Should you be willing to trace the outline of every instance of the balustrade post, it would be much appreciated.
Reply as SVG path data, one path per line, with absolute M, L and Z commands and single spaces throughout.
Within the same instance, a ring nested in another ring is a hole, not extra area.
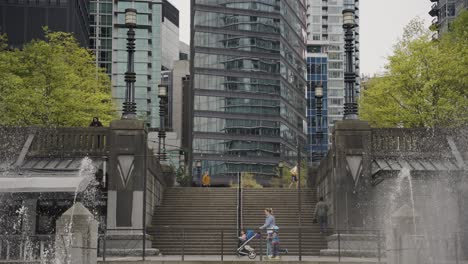
M 7 243 L 6 254 L 6 260 L 9 260 L 10 258 L 10 245 L 9 241 L 5 242 Z
M 338 238 L 337 236 L 338 240 L 338 261 L 341 262 L 341 242 L 340 231 L 338 231 L 337 234 Z
M 380 264 L 381 262 L 381 240 L 380 231 L 377 231 L 377 239 L 378 255 L 378 263 Z

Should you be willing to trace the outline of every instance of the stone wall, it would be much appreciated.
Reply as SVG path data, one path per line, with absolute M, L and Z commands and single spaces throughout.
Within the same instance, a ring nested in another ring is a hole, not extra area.
M 331 208 L 329 222 L 336 229 L 347 230 L 351 228 L 377 228 L 380 224 L 383 213 L 381 209 L 386 207 L 383 203 L 387 203 L 394 188 L 396 179 L 402 167 L 413 159 L 425 160 L 437 160 L 436 168 L 426 170 L 420 168 L 415 177 L 442 179 L 446 175 L 442 171 L 446 170 L 452 174 L 456 170 L 459 184 L 466 179 L 468 155 L 468 129 L 380 129 L 370 128 L 366 122 L 355 120 L 344 120 L 336 124 L 332 136 L 332 146 L 326 158 L 323 159 L 314 176 L 319 196 L 324 196 Z M 385 169 L 377 164 L 379 160 L 386 160 L 388 165 Z M 452 168 L 444 167 L 443 162 L 449 162 Z M 392 162 L 403 161 L 397 166 L 393 166 Z M 416 182 L 419 187 L 424 189 L 423 184 Z M 437 183 L 428 180 L 429 185 Z M 440 187 L 443 181 L 436 184 Z M 466 219 L 466 215 L 459 218 Z M 454 188 L 459 186 L 452 184 Z M 460 198 L 460 203 L 464 203 Z

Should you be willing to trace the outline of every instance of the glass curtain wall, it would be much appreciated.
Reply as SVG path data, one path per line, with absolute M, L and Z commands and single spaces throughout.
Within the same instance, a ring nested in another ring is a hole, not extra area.
M 237 2 L 221 0 L 196 0 L 192 10 L 194 17 L 194 48 L 193 73 L 194 105 L 193 162 L 194 173 L 197 174 L 196 161 L 200 160 L 202 164 L 201 170 L 209 172 L 214 184 L 226 185 L 237 180 L 238 173 L 252 173 L 258 181 L 266 185 L 277 175 L 277 164 L 281 160 L 293 165 L 297 159 L 297 145 L 305 146 L 306 137 L 304 131 L 306 102 L 305 97 L 306 82 L 305 75 L 305 34 L 306 4 L 304 0 L 256 0 Z

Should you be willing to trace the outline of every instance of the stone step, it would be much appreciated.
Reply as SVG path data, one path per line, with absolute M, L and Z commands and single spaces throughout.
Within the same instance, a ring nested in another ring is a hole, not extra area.
M 164 255 L 180 254 L 182 250 L 182 229 L 185 225 L 184 233 L 184 250 L 186 254 L 197 255 L 219 255 L 221 250 L 221 229 L 224 229 L 223 234 L 224 254 L 232 254 L 237 247 L 237 232 L 235 227 L 237 219 L 237 189 L 231 188 L 171 188 L 166 191 L 161 205 L 155 207 L 155 212 L 152 222 L 152 226 L 148 228 L 148 233 L 153 237 L 153 247 L 160 249 Z M 280 239 L 282 245 L 289 247 L 290 252 L 298 253 L 298 231 L 294 229 L 298 226 L 298 194 L 296 189 L 268 188 L 262 189 L 243 189 L 243 222 L 246 228 L 251 228 L 256 231 L 265 221 L 263 210 L 268 207 L 273 207 L 277 223 L 280 227 Z M 307 226 L 302 231 L 302 252 L 312 252 L 316 255 L 322 249 L 326 248 L 326 238 L 320 234 L 318 225 L 313 224 L 313 214 L 317 200 L 315 190 L 304 189 L 301 193 L 302 224 Z M 252 241 L 254 247 L 259 247 L 260 243 L 265 247 L 263 239 Z M 193 231 L 190 227 L 200 226 L 200 230 Z M 167 229 L 162 226 L 169 226 L 174 229 Z M 205 229 L 212 226 L 210 230 Z

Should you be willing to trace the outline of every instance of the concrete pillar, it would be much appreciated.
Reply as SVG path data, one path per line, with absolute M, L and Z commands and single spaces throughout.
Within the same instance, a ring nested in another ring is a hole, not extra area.
M 334 206 L 335 210 L 335 230 L 350 230 L 354 228 L 365 229 L 370 229 L 371 227 L 365 225 L 366 209 L 360 203 L 366 200 L 362 198 L 369 183 L 370 168 L 371 134 L 371 128 L 367 122 L 358 120 L 344 120 L 335 123 L 334 134 L 332 145 L 333 151 L 335 155 L 333 165 L 335 172 L 333 176 L 335 188 Z
M 55 251 L 56 257 L 56 263 L 67 264 L 90 264 L 97 263 L 98 224 L 91 213 L 80 203 L 78 202 L 69 209 L 57 220 L 56 225 Z
M 140 255 L 143 248 L 143 239 L 145 239 L 145 246 L 147 254 L 156 254 L 155 250 L 151 248 L 151 242 L 148 236 L 144 233 L 143 218 L 145 208 L 144 203 L 144 192 L 147 167 L 145 156 L 150 155 L 147 151 L 147 131 L 143 121 L 137 120 L 116 120 L 111 122 L 109 142 L 110 144 L 108 190 L 107 215 L 107 219 L 106 254 L 113 255 Z

